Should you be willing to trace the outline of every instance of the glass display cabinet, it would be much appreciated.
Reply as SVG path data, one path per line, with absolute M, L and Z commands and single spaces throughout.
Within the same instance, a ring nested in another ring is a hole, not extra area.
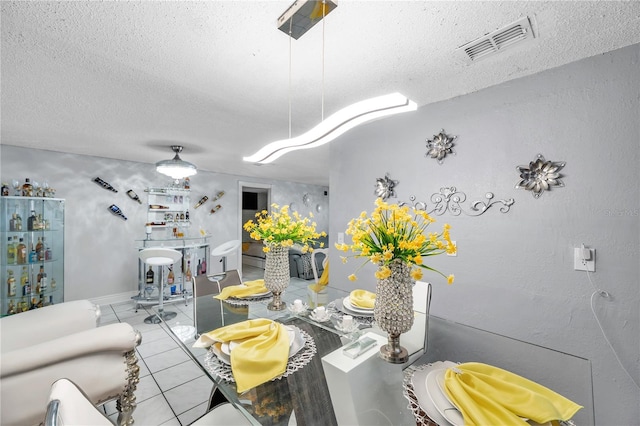
M 0 307 L 2 316 L 11 315 L 51 304 L 64 302 L 64 221 L 65 199 L 12 196 L 2 196 L 0 200 L 0 238 L 1 242 L 0 273 L 3 285 L 0 291 Z

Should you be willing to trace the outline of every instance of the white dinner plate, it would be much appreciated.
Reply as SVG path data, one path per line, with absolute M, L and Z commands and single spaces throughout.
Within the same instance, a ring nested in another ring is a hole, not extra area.
M 350 300 L 350 296 L 346 296 L 343 300 L 343 306 L 347 309 L 352 311 L 358 313 L 372 314 L 374 310 L 373 308 L 364 308 L 358 307 L 352 304 Z
M 213 352 L 219 360 L 228 365 L 230 365 L 230 356 L 224 353 L 221 348 L 222 344 L 219 342 L 215 343 L 211 346 Z
M 429 417 L 440 426 L 452 426 L 438 411 L 435 406 L 427 391 L 426 384 L 426 378 L 431 371 L 444 367 L 445 364 L 441 361 L 437 361 L 414 373 L 411 379 L 413 390 L 419 405 Z
M 438 377 L 442 376 L 442 385 L 444 385 L 444 374 L 447 368 L 442 368 L 433 370 L 426 376 L 426 386 L 428 395 L 432 400 L 437 411 L 453 426 L 464 426 L 464 420 L 462 415 L 458 409 L 453 405 L 445 395 L 444 390 L 438 382 Z

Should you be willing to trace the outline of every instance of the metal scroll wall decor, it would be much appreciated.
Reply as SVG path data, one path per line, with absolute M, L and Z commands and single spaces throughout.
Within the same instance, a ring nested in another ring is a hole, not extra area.
M 458 136 L 451 136 L 446 134 L 443 128 L 440 133 L 433 136 L 433 139 L 427 139 L 426 144 L 427 150 L 426 157 L 430 157 L 437 160 L 438 164 L 442 164 L 447 154 L 456 154 L 453 149 L 454 141 Z
M 521 188 L 530 191 L 534 198 L 539 198 L 545 190 L 551 190 L 552 187 L 564 187 L 564 182 L 559 178 L 563 176 L 558 172 L 566 165 L 566 162 L 557 162 L 547 161 L 541 154 L 537 154 L 535 161 L 530 162 L 528 166 L 517 166 L 517 170 L 519 171 L 521 180 L 515 185 L 515 188 Z
M 400 182 L 390 179 L 388 172 L 386 173 L 384 178 L 377 178 L 376 181 L 374 194 L 383 200 L 385 200 L 391 196 L 396 197 L 395 190 L 395 186 Z
M 442 215 L 448 211 L 454 216 L 458 216 L 462 213 L 469 216 L 480 216 L 495 204 L 501 204 L 499 211 L 503 213 L 507 213 L 515 202 L 514 199 L 502 200 L 493 200 L 494 194 L 488 191 L 485 195 L 487 201 L 481 200 L 477 200 L 470 203 L 468 210 L 465 210 L 462 205 L 467 199 L 467 195 L 463 192 L 457 190 L 454 186 L 440 188 L 440 192 L 431 195 L 430 200 L 432 204 L 431 208 L 427 202 L 420 201 L 416 201 L 416 197 L 412 195 L 409 202 L 401 202 L 400 205 L 411 205 L 418 210 L 423 210 L 430 214 Z

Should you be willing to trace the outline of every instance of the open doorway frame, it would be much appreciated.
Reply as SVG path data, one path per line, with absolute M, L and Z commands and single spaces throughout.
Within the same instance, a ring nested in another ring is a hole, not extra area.
M 271 184 L 243 181 L 239 181 L 238 194 L 239 194 L 238 201 L 239 226 L 238 229 L 238 239 L 243 243 L 243 227 L 244 223 L 243 214 L 243 192 L 251 192 L 266 193 L 266 207 L 267 211 L 270 211 L 271 201 L 271 195 L 272 186 Z M 243 262 L 242 251 L 242 243 L 239 248 L 238 259 L 238 269 L 241 277 L 242 275 Z

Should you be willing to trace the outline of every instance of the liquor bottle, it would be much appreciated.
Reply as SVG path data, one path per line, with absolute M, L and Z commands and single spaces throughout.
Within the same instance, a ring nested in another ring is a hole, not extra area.
M 37 220 L 37 218 L 34 210 L 31 210 L 31 214 L 28 219 L 27 224 L 27 230 L 32 231 L 34 230 L 34 224 Z
M 16 295 L 16 282 L 15 278 L 13 274 L 13 270 L 8 270 L 8 280 L 7 278 L 8 291 L 7 296 L 11 297 Z
M 175 276 L 171 265 L 168 268 L 169 270 L 167 278 L 167 281 L 168 285 L 172 285 L 173 284 L 175 280 Z
M 45 256 L 44 245 L 41 237 L 38 237 L 38 240 L 36 246 L 37 261 L 41 261 L 45 260 Z
M 38 274 L 37 277 L 36 281 L 39 287 L 40 286 L 41 288 L 41 282 L 44 275 L 46 275 L 44 271 L 44 266 L 42 265 L 40 265 L 40 269 Z
M 36 306 L 36 308 L 42 308 L 44 305 L 44 301 L 43 297 L 44 297 L 41 293 L 40 298 Z
M 123 213 L 119 207 L 114 204 L 112 204 L 109 208 L 110 211 L 115 215 L 120 217 L 125 220 L 127 220 L 127 218 Z
M 48 278 L 46 272 L 45 272 L 41 278 L 40 283 L 41 292 L 43 293 L 46 292 L 46 291 L 48 287 Z
M 29 263 L 37 263 L 37 253 L 33 244 L 31 244 L 31 249 L 29 255 Z
M 191 178 L 187 177 L 184 179 L 183 188 L 186 189 L 190 189 L 190 179 Z
M 48 305 L 52 305 L 54 304 L 53 301 L 53 295 L 51 295 L 50 294 L 49 299 Z
M 29 308 L 28 302 L 26 298 L 24 297 L 23 297 L 20 303 L 19 311 L 25 312 L 30 309 Z
M 203 258 L 201 268 L 201 274 L 206 274 L 207 268 L 206 258 Z
M 221 209 L 221 205 L 219 204 L 217 205 L 213 208 L 210 210 L 210 214 L 214 214 L 216 212 Z
M 184 221 L 185 219 L 185 215 L 183 211 L 181 214 L 180 212 L 180 221 Z
M 142 204 L 142 202 L 138 195 L 131 189 L 130 188 L 127 192 L 127 195 L 132 199 L 140 204 Z
M 196 276 L 201 274 L 202 273 L 201 270 L 202 266 L 201 261 L 201 259 L 198 259 L 198 264 L 196 270 Z
M 31 183 L 29 178 L 25 178 L 25 182 L 22 186 L 22 196 L 32 197 L 33 195 L 33 187 Z
M 12 315 L 16 313 L 16 306 L 13 301 L 14 300 L 10 300 L 7 312 L 7 315 Z
M 219 191 L 221 192 L 218 192 L 216 196 L 211 200 L 214 201 L 215 201 L 219 199 L 225 195 L 225 192 L 223 191 Z
M 149 207 L 150 210 L 154 210 L 167 209 L 170 207 L 161 205 L 154 204 L 150 204 Z
M 185 216 L 185 220 L 188 221 L 190 220 L 190 217 L 189 210 L 186 210 Z
M 52 252 L 51 248 L 47 245 L 45 251 L 45 260 L 52 260 Z M 43 242 L 44 245 L 44 240 Z M 44 239 L 44 237 L 42 238 Z
M 27 267 L 23 267 L 23 271 L 21 277 L 22 295 L 24 296 L 28 296 L 31 292 L 31 286 L 29 280 L 28 274 L 26 268 Z
M 20 264 L 26 264 L 28 260 L 27 254 L 27 250 L 26 246 L 23 241 L 23 238 L 20 238 L 16 250 L 16 255 L 17 263 Z
M 194 209 L 196 209 L 206 202 L 208 199 L 208 197 L 206 195 L 202 197 L 194 207 Z
M 38 230 L 42 230 L 47 229 L 49 228 L 45 225 L 45 221 L 43 218 L 42 214 L 38 214 L 37 217 L 36 223 L 34 225 L 34 229 Z
M 51 288 L 54 289 L 55 289 L 57 284 L 55 278 L 52 278 L 51 281 Z
M 152 266 L 150 265 L 148 270 L 146 273 L 146 284 L 148 285 L 152 285 L 154 282 L 154 273 L 152 269 Z
M 10 191 L 7 183 L 3 182 L 2 184 L 1 191 L 1 195 L 4 196 L 9 196 Z
M 191 281 L 192 277 L 192 274 L 190 266 L 190 261 L 191 260 L 187 261 L 187 268 L 185 273 L 185 277 L 187 281 Z
M 22 231 L 22 219 L 19 213 L 16 213 L 15 230 L 16 231 Z
M 119 192 L 112 186 L 110 184 L 99 177 L 97 177 L 92 180 L 103 188 L 116 193 Z
M 17 227 L 16 226 L 17 217 L 17 213 L 13 213 L 11 218 L 9 222 L 9 230 L 12 231 L 18 231 Z
M 7 252 L 7 263 L 10 264 L 14 264 L 16 263 L 16 259 L 17 249 L 12 237 L 8 237 Z

